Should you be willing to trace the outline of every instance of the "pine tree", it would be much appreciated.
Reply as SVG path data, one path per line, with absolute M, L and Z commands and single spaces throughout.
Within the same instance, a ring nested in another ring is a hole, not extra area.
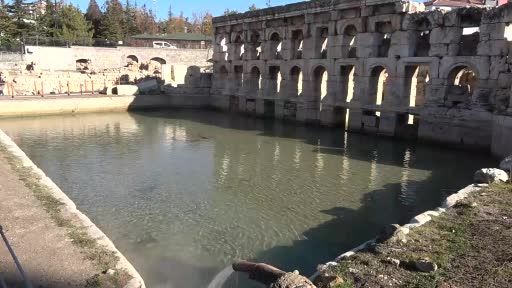
M 90 0 L 88 7 L 85 14 L 85 17 L 92 25 L 94 33 L 94 37 L 98 37 L 100 34 L 100 30 L 102 15 L 101 11 L 96 1 L 97 0 Z
M 3 47 L 9 47 L 15 42 L 16 34 L 17 31 L 16 26 L 12 18 L 8 15 L 7 11 L 4 6 L 0 6 L 0 46 Z
M 8 14 L 12 17 L 16 27 L 16 36 L 21 37 L 26 35 L 30 32 L 35 30 L 31 28 L 33 25 L 25 20 L 30 18 L 27 10 L 26 5 L 23 0 L 14 0 L 11 4 L 6 6 Z
M 91 24 L 86 20 L 84 16 L 79 9 L 71 5 L 64 5 L 58 12 L 59 24 L 60 24 L 56 33 L 58 38 L 65 40 L 71 43 L 77 42 L 81 44 L 90 44 L 92 39 L 93 34 Z
M 100 27 L 101 33 L 100 35 L 105 39 L 117 41 L 122 40 L 124 35 L 123 31 L 124 19 L 124 13 L 122 5 L 118 0 L 107 0 L 105 4 L 105 12 L 103 15 Z
M 124 35 L 126 36 L 130 36 L 138 34 L 142 33 L 141 32 L 141 27 L 139 27 L 136 23 L 136 12 L 137 12 L 135 7 L 131 6 L 129 0 L 126 0 L 126 3 L 124 11 L 125 24 L 124 27 Z

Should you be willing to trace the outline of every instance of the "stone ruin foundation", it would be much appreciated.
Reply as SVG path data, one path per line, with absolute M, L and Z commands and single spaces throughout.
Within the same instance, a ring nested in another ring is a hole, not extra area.
M 506 4 L 497 8 L 461 8 L 449 11 L 424 11 L 423 4 L 408 1 L 380 0 L 366 1 L 334 0 L 304 2 L 214 18 L 214 62 L 211 92 L 213 106 L 226 110 L 331 126 L 344 126 L 347 130 L 434 141 L 491 149 L 497 154 L 512 153 L 511 57 L 512 25 L 512 4 Z

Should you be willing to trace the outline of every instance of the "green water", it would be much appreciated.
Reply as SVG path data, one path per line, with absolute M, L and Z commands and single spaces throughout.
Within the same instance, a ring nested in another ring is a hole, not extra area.
M 313 272 L 318 263 L 325 262 L 371 238 L 387 223 L 405 223 L 414 215 L 439 205 L 445 196 L 470 183 L 474 170 L 493 163 L 488 155 L 474 152 L 461 152 L 440 147 L 415 144 L 356 134 L 347 134 L 343 131 L 277 123 L 207 111 L 189 110 L 140 113 L 112 113 L 9 119 L 0 120 L 0 126 L 70 197 L 114 242 L 140 272 L 149 287 L 168 287 L 189 288 L 206 287 L 215 275 L 234 259 L 250 259 L 267 262 L 287 270 L 297 269 L 306 275 Z M 250 287 L 241 276 L 233 276 L 224 287 Z

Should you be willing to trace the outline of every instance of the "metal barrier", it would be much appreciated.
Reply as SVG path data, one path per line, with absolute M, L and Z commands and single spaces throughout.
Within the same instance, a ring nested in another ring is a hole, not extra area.
M 4 233 L 3 228 L 0 224 L 0 234 L 9 252 L 15 263 L 16 267 L 20 274 L 23 280 L 25 288 L 31 288 L 33 287 L 24 270 L 9 242 Z M 1 272 L 0 274 L 0 282 L 1 288 L 7 288 L 7 286 L 4 279 L 3 278 Z

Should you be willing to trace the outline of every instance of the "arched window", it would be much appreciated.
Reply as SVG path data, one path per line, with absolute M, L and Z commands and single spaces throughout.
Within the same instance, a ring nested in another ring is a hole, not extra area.
M 344 98 L 347 103 L 350 103 L 353 98 L 354 94 L 354 89 L 355 79 L 354 81 L 355 67 L 352 65 L 343 65 L 345 66 L 341 66 L 341 70 L 340 72 L 341 76 L 341 80 L 342 98 Z
M 138 63 L 139 62 L 138 57 L 137 57 L 134 55 L 130 55 L 126 57 L 128 58 L 126 59 L 128 64 Z
M 469 104 L 477 83 L 477 77 L 475 72 L 469 67 L 464 65 L 460 65 L 452 69 L 448 75 L 447 81 L 448 86 L 447 93 L 445 100 L 445 104 L 450 107 L 459 105 L 464 104 Z
M 357 30 L 355 26 L 353 25 L 348 25 L 345 29 L 343 35 L 343 43 L 342 47 L 343 51 L 342 50 L 343 55 L 342 56 L 346 58 L 356 58 L 357 52 Z
M 238 60 L 242 60 L 244 55 L 245 49 L 242 39 L 241 35 L 237 35 L 233 43 L 234 47 L 233 46 L 234 52 L 234 57 L 231 59 Z
M 372 69 L 370 76 L 370 84 L 369 89 L 370 102 L 375 105 L 380 106 L 383 102 L 386 96 L 386 86 L 388 74 L 386 69 L 381 66 L 377 66 Z M 376 112 L 376 116 L 380 116 L 380 112 Z
M 289 82 L 289 97 L 291 98 L 295 98 L 300 96 L 302 92 L 302 77 L 303 79 L 301 67 L 297 66 L 295 66 L 291 69 L 290 73 Z
M 273 32 L 275 33 L 271 34 L 270 41 L 270 51 L 269 56 L 270 54 L 270 59 L 279 59 L 283 58 L 281 56 L 282 40 L 280 36 L 277 32 Z
M 328 74 L 326 68 L 322 66 L 317 66 L 313 72 L 313 96 L 315 101 L 318 101 L 320 111 L 322 108 L 322 101 L 327 94 L 328 90 L 327 89 Z
M 293 46 L 292 53 L 292 59 L 302 59 L 303 55 L 303 38 L 304 40 L 303 31 L 301 30 L 296 30 L 292 31 L 292 48 Z
M 261 86 L 261 73 L 258 67 L 254 66 L 250 71 L 250 77 L 248 83 L 248 91 L 250 96 L 256 97 L 259 95 L 259 91 Z

